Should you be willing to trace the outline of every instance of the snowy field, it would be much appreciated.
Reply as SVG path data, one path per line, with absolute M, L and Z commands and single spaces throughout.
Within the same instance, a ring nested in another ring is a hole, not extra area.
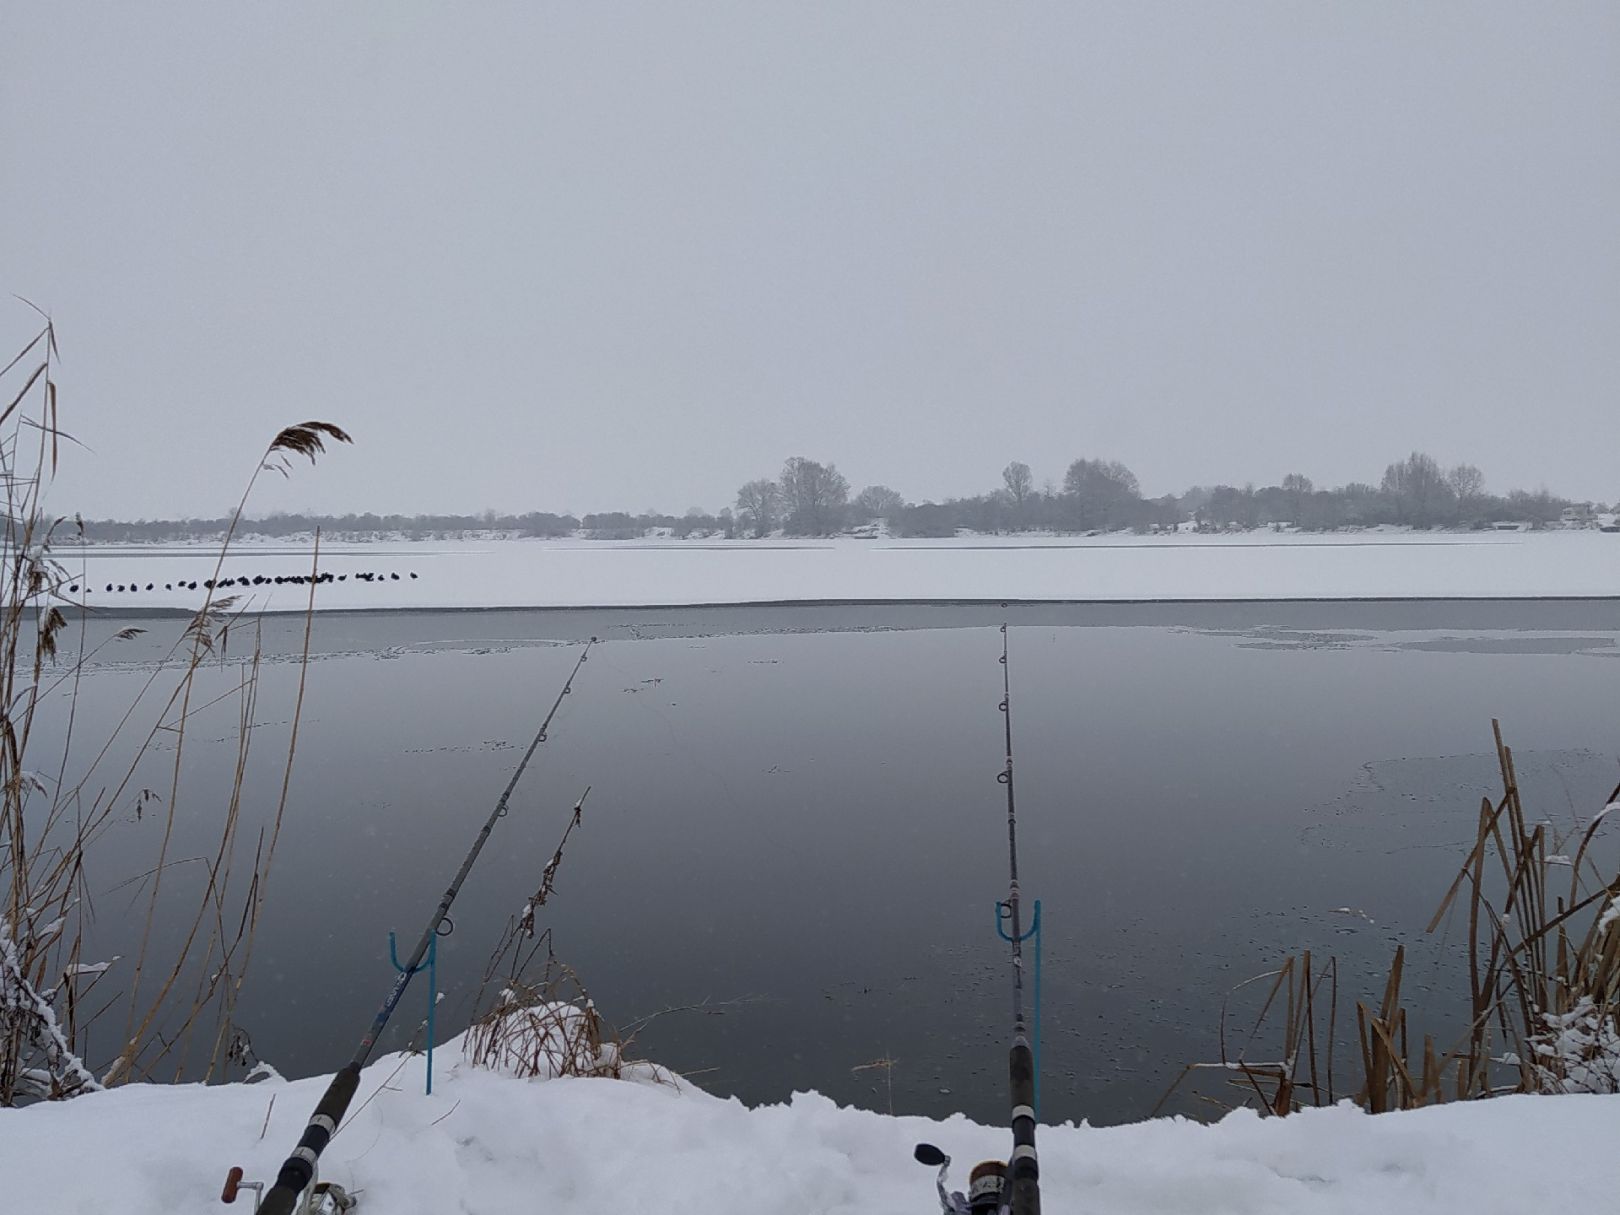
M 324 1155 L 322 1176 L 359 1194 L 360 1212 L 600 1215 L 660 1212 L 933 1215 L 933 1172 L 910 1160 L 915 1141 L 934 1141 L 954 1158 L 951 1180 L 960 1187 L 975 1160 L 1006 1156 L 1010 1135 L 957 1117 L 941 1123 L 844 1108 L 813 1094 L 754 1110 L 686 1086 L 600 1079 L 524 1081 L 469 1067 L 451 1042 L 438 1054 L 434 1095 L 424 1097 L 422 1057 L 386 1057 L 367 1069 L 353 1111 Z M 1114 1128 L 1046 1127 L 1039 1134 L 1045 1210 L 1116 1215 L 1486 1215 L 1610 1210 L 1620 1186 L 1620 1096 L 1515 1097 L 1372 1117 L 1346 1105 L 1272 1121 L 1244 1111 L 1208 1127 L 1170 1118 Z M 0 1170 L 8 1211 L 153 1215 L 214 1212 L 227 1168 L 240 1164 L 249 1179 L 272 1179 L 328 1081 L 318 1078 L 244 1086 L 131 1086 L 62 1103 L 0 1112 Z
M 323 544 L 319 568 L 333 577 L 316 588 L 317 608 L 591 607 L 837 601 L 1076 601 L 1620 597 L 1620 535 L 1575 531 L 1544 533 L 1367 533 L 1336 535 L 1245 534 L 1228 536 L 978 537 L 952 540 L 696 541 L 532 540 Z M 199 546 L 108 546 L 62 551 L 61 558 L 80 590 L 71 597 L 101 608 L 196 608 L 203 600 L 205 580 L 214 577 L 216 555 Z M 219 577 L 247 581 L 224 590 L 252 610 L 303 610 L 310 588 L 272 579 L 312 573 L 311 545 L 247 542 L 227 557 Z

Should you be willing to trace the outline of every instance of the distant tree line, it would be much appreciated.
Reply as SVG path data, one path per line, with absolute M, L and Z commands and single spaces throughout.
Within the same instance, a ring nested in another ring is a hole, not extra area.
M 1444 470 L 1432 456 L 1416 452 L 1387 466 L 1379 484 L 1354 483 L 1319 489 L 1308 476 L 1295 472 L 1268 486 L 1197 485 L 1181 495 L 1144 497 L 1135 473 L 1119 461 L 1081 458 L 1068 465 L 1061 483 L 1037 488 L 1030 465 L 1014 460 L 1002 470 L 1001 485 L 983 494 L 935 502 L 910 503 L 888 486 L 870 485 L 848 499 L 847 483 L 834 467 L 799 458 L 788 461 L 779 479 L 750 481 L 738 491 L 735 519 L 744 535 L 764 535 L 778 529 L 790 535 L 816 535 L 880 521 L 900 536 L 950 536 L 961 530 L 988 533 L 1038 530 L 1063 532 L 1154 531 L 1181 527 L 1209 531 L 1291 526 L 1310 531 L 1388 525 L 1477 528 L 1501 521 L 1545 525 L 1558 522 L 1572 502 L 1543 490 L 1488 494 L 1481 470 L 1466 463 Z
M 976 496 L 912 503 L 887 485 L 868 485 L 852 496 L 848 480 L 834 466 L 796 455 L 785 462 L 778 477 L 753 479 L 739 487 L 733 504 L 713 514 L 696 507 L 677 517 L 653 511 L 592 513 L 581 516 L 543 512 L 468 515 L 278 514 L 242 523 L 240 534 L 287 538 L 320 530 L 333 539 L 411 538 L 444 539 L 493 534 L 520 537 L 556 537 L 580 534 L 602 539 L 631 539 L 659 530 L 680 537 L 824 536 L 881 524 L 900 536 L 943 537 L 965 530 L 983 533 L 1038 531 L 1078 533 L 1180 529 L 1215 531 L 1291 526 L 1310 531 L 1377 526 L 1481 528 L 1501 521 L 1544 526 L 1586 509 L 1545 490 L 1489 493 L 1480 469 L 1466 463 L 1444 468 L 1430 455 L 1418 451 L 1387 466 L 1378 485 L 1357 482 L 1321 489 L 1306 475 L 1291 472 L 1273 486 L 1197 485 L 1179 495 L 1144 497 L 1133 471 L 1116 460 L 1080 458 L 1068 465 L 1061 483 L 1037 486 L 1030 465 L 1015 460 L 1002 469 L 1000 486 Z M 85 520 L 83 537 L 90 542 L 159 542 L 223 538 L 228 520 L 222 517 L 147 521 Z

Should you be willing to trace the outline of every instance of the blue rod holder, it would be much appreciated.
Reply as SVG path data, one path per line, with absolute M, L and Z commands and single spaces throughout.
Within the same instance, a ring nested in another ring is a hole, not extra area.
M 435 1017 L 438 995 L 436 976 L 436 958 L 437 934 L 429 944 L 425 960 L 409 971 L 413 975 L 425 969 L 428 975 L 429 996 L 426 1023 L 426 1094 L 431 1096 L 433 1080 L 433 1056 L 435 1041 Z M 397 972 L 406 973 L 406 969 L 397 958 L 395 933 L 391 930 L 388 935 L 390 959 Z
M 1041 992 L 1042 988 L 1041 901 L 1037 898 L 1033 903 L 1033 913 L 1030 925 L 1017 939 L 1019 943 L 1033 938 L 1035 960 L 1033 982 L 1033 1022 L 1034 1108 L 1037 1118 L 1039 1114 L 1041 1075 L 1040 1063 L 1041 1049 Z M 1002 924 L 1011 917 L 1009 903 L 998 901 L 995 905 L 995 924 L 997 935 L 1004 941 L 1011 943 L 1015 940 Z

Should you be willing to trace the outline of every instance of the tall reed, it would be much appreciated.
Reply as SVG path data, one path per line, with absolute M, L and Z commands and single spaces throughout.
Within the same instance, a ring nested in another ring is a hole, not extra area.
M 1397 947 L 1378 1002 L 1356 1001 L 1354 1022 L 1359 1080 L 1353 1099 L 1373 1113 L 1510 1093 L 1620 1092 L 1620 857 L 1603 847 L 1602 829 L 1620 808 L 1620 785 L 1584 823 L 1561 835 L 1526 809 L 1511 749 L 1494 719 L 1492 724 L 1501 795 L 1481 800 L 1470 846 L 1426 930 L 1431 936 L 1458 910 L 1466 914 L 1467 1006 L 1457 1020 L 1464 1032 L 1442 1049 L 1431 1032 L 1416 1042 L 1403 994 L 1406 950 Z M 1221 1061 L 1187 1065 L 1172 1085 L 1165 1101 L 1191 1074 L 1223 1070 L 1242 1091 L 1242 1102 L 1276 1115 L 1335 1100 L 1331 1064 L 1337 1024 L 1336 959 L 1313 980 L 1307 951 L 1253 982 L 1273 981 L 1245 1042 L 1229 1052 L 1224 1008 Z M 1314 997 L 1321 980 L 1331 972 L 1334 989 L 1325 1001 Z M 1278 1039 L 1254 1060 L 1249 1052 Z
M 193 700 L 199 672 L 210 658 L 223 660 L 228 631 L 242 622 L 242 607 L 209 591 L 104 737 L 92 740 L 85 763 L 75 761 L 85 671 L 104 646 L 132 641 L 143 629 L 121 628 L 94 649 L 86 644 L 90 611 L 58 555 L 68 520 L 48 516 L 44 502 L 68 435 L 57 425 L 57 331 L 49 319 L 0 372 L 0 384 L 14 385 L 0 418 L 0 487 L 6 514 L 0 544 L 0 1106 L 42 1098 L 63 1098 L 127 1079 L 153 1077 L 161 1064 L 182 1075 L 198 1028 L 213 1015 L 205 1075 L 213 1076 L 238 1041 L 232 1017 L 263 908 L 275 845 L 286 813 L 305 671 L 286 747 L 280 794 L 268 827 L 250 845 L 242 839 L 244 778 L 257 727 L 256 710 L 261 661 L 257 630 L 227 696 L 237 698 L 233 784 L 196 798 L 197 819 L 214 831 L 214 842 L 200 858 L 173 858 L 171 845 L 184 789 L 182 760 L 189 726 L 209 703 Z M 106 850 L 111 827 L 128 812 L 158 833 L 157 862 L 148 875 L 140 945 L 127 977 L 114 960 L 87 959 L 91 862 Z M 327 439 L 347 443 L 350 437 L 331 423 L 309 421 L 274 435 L 251 474 L 215 563 L 216 578 L 261 472 L 288 472 L 292 455 L 317 459 Z M 86 1062 L 89 1027 L 116 1002 L 126 1006 L 125 1027 L 110 1058 L 99 1069 Z M 161 793 L 138 783 L 162 744 L 174 752 L 166 788 Z M 35 732 L 47 704 L 60 705 L 60 742 L 41 755 Z M 179 864 L 202 864 L 200 889 L 172 894 L 166 878 Z M 160 910 L 179 924 L 178 934 L 158 940 L 153 931 Z M 211 823 L 201 809 L 205 803 L 223 806 Z M 304 658 L 307 667 L 310 620 L 306 615 Z

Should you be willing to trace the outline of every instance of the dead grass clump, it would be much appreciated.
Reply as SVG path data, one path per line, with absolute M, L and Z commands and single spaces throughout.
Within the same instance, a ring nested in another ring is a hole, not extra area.
M 621 1033 L 602 1019 L 575 972 L 548 951 L 544 971 L 537 980 L 519 980 L 501 989 L 490 1008 L 470 1027 L 463 1046 L 464 1057 L 474 1065 L 520 1079 L 552 1079 L 565 1076 L 638 1080 L 680 1087 L 680 1079 L 672 1072 L 653 1063 L 628 1057 L 636 1030 Z
M 552 998 L 554 993 L 542 987 L 527 985 L 502 989 L 492 1007 L 469 1030 L 463 1053 L 472 1064 L 506 1075 L 526 1079 L 549 1079 L 561 1076 L 622 1077 L 622 1057 L 615 1040 L 604 1041 L 604 1024 L 588 997 L 576 1003 Z

